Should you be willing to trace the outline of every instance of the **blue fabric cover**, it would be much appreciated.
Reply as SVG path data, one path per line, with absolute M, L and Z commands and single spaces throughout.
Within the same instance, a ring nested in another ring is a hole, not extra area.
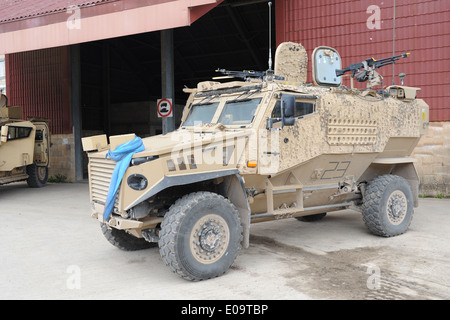
M 117 162 L 117 163 L 113 172 L 111 180 L 108 194 L 107 199 L 104 210 L 103 217 L 105 221 L 109 221 L 110 216 L 114 205 L 118 188 L 122 180 L 123 176 L 129 165 L 131 160 L 134 153 L 141 152 L 145 150 L 141 137 L 135 137 L 134 139 L 127 142 L 116 147 L 114 151 L 109 150 L 105 158 L 105 159 L 109 158 Z

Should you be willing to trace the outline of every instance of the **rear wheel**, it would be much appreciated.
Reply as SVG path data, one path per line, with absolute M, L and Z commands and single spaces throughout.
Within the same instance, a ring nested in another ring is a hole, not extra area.
M 184 279 L 196 281 L 203 280 L 219 276 L 226 272 L 233 263 L 238 254 L 242 239 L 242 228 L 238 211 L 232 203 L 220 195 L 209 192 L 195 192 L 187 195 L 177 200 L 171 207 L 163 220 L 159 234 L 159 246 L 162 259 L 173 271 Z
M 383 175 L 376 178 L 369 183 L 364 194 L 362 209 L 363 219 L 366 225 L 371 232 L 379 236 L 388 237 L 395 236 L 404 233 L 408 228 L 412 220 L 413 214 L 413 197 L 411 189 L 407 181 L 402 177 L 394 175 Z
M 27 183 L 29 187 L 36 188 L 42 187 L 46 185 L 48 178 L 48 167 L 46 166 L 38 166 L 34 163 L 28 166 L 27 165 L 26 171 L 28 175 Z

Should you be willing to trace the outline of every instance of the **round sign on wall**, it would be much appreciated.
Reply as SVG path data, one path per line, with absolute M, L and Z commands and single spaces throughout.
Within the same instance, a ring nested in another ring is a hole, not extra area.
M 158 99 L 157 102 L 157 113 L 159 118 L 173 117 L 173 112 L 172 99 Z

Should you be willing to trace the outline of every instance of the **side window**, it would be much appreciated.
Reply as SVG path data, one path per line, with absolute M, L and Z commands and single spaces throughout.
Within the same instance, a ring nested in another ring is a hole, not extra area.
M 24 138 L 30 137 L 29 136 L 32 130 L 32 128 L 28 127 L 19 127 L 9 126 L 8 129 L 8 140 L 12 140 Z
M 44 139 L 44 130 L 36 130 L 35 139 L 37 141 L 43 141 Z
M 294 116 L 297 118 L 302 117 L 304 116 L 315 112 L 315 103 L 313 102 L 296 101 L 295 106 L 295 111 Z M 281 102 L 282 101 L 278 100 L 275 105 L 272 111 L 271 117 L 274 118 L 281 118 Z

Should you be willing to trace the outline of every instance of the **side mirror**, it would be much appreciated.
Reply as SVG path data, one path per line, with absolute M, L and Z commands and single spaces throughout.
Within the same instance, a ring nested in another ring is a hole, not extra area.
M 0 140 L 3 144 L 3 142 L 7 142 L 8 133 L 9 127 L 7 126 L 2 126 L 1 129 L 1 133 Z
M 295 96 L 291 95 L 283 95 L 281 101 L 281 102 L 282 124 L 288 126 L 293 126 L 295 123 L 294 113 L 295 107 Z
M 281 103 L 280 112 L 281 118 L 266 118 L 266 130 L 272 130 L 273 124 L 281 121 L 281 127 L 276 128 L 276 130 L 280 130 L 285 126 L 293 126 L 295 123 L 295 96 L 293 95 L 283 94 L 281 97 Z

